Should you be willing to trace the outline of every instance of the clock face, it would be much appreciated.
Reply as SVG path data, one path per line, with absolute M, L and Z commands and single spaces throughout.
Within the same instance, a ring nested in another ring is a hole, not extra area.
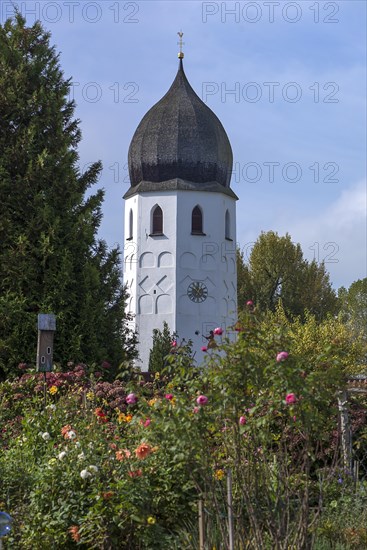
M 203 282 L 199 281 L 195 281 L 190 284 L 188 288 L 187 293 L 188 297 L 194 302 L 199 303 L 205 301 L 208 295 L 208 290 L 206 286 Z

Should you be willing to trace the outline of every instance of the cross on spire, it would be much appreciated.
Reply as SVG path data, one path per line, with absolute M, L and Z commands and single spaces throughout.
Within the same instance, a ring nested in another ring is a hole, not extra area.
M 186 43 L 184 43 L 182 37 L 183 39 L 183 34 L 182 30 L 178 32 L 177 33 L 179 37 L 179 42 L 177 42 L 180 48 L 180 53 L 179 51 L 178 57 L 183 60 L 184 54 L 182 50 L 182 46 Z

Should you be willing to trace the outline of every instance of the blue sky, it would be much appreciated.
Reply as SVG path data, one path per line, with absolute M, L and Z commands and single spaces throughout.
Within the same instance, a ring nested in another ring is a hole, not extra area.
M 221 120 L 231 141 L 235 161 L 232 187 L 239 197 L 237 205 L 237 241 L 247 254 L 261 231 L 274 230 L 281 234 L 290 233 L 294 242 L 300 242 L 306 257 L 325 261 L 335 288 L 367 276 L 366 239 L 366 5 L 364 1 L 277 1 L 237 2 L 161 1 L 75 0 L 37 1 L 15 2 L 31 24 L 37 17 L 51 33 L 66 78 L 72 77 L 77 117 L 81 119 L 83 139 L 80 145 L 80 167 L 100 159 L 104 167 L 98 186 L 106 190 L 100 234 L 111 246 L 118 242 L 123 248 L 123 194 L 128 189 L 127 152 L 132 135 L 145 112 L 164 95 L 174 78 L 177 68 L 177 30 L 184 31 L 185 71 L 194 89 Z M 1 0 L 1 23 L 12 12 L 12 1 Z

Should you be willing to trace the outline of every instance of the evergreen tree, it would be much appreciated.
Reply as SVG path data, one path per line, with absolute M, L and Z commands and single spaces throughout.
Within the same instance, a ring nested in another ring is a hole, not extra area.
M 74 102 L 69 100 L 71 81 L 64 78 L 55 49 L 50 46 L 50 36 L 37 21 L 32 27 L 27 27 L 24 19 L 18 12 L 13 20 L 8 19 L 0 29 L 0 226 L 0 378 L 12 370 L 19 361 L 34 363 L 35 356 L 37 312 L 53 312 L 58 316 L 54 359 L 65 362 L 70 359 L 88 362 L 107 360 L 116 364 L 131 355 L 131 340 L 125 325 L 124 307 L 125 293 L 121 283 L 118 249 L 108 251 L 105 242 L 97 240 L 96 234 L 101 221 L 101 207 L 104 193 L 100 190 L 86 198 L 86 192 L 97 180 L 102 167 L 100 162 L 93 163 L 83 175 L 79 170 L 77 146 L 81 138 L 78 120 L 74 119 Z
M 323 263 L 309 262 L 304 259 L 300 244 L 294 244 L 288 234 L 283 237 L 272 231 L 261 234 L 254 245 L 247 264 L 242 252 L 237 251 L 238 297 L 239 309 L 243 308 L 247 300 L 252 299 L 260 309 L 274 311 L 280 300 L 288 314 L 303 316 L 306 309 L 318 319 L 323 319 L 329 313 L 336 313 L 338 309 L 337 297 L 331 286 L 328 274 Z

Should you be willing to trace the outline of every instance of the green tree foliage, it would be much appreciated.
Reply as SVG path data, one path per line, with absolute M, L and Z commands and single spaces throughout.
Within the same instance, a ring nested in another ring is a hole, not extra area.
M 338 292 L 338 297 L 340 302 L 341 312 L 344 320 L 351 325 L 356 334 L 362 334 L 365 340 L 367 340 L 367 278 L 360 279 L 352 283 L 348 290 L 343 287 L 340 288 Z
M 169 354 L 172 349 L 172 344 L 175 339 L 175 334 L 171 333 L 167 322 L 164 322 L 162 331 L 158 329 L 153 329 L 153 343 L 149 358 L 149 373 L 160 373 L 165 365 L 167 355 Z
M 274 311 L 280 300 L 288 314 L 304 316 L 305 309 L 309 311 L 319 320 L 324 318 L 329 313 L 335 313 L 337 309 L 337 299 L 324 264 L 318 264 L 314 261 L 310 262 L 304 259 L 301 246 L 292 242 L 289 233 L 282 237 L 275 232 L 270 231 L 261 234 L 254 245 L 247 263 L 243 253 L 238 250 L 237 255 L 238 291 L 238 301 L 240 309 L 244 307 L 246 300 L 252 299 L 260 309 Z
M 59 57 L 49 42 L 50 36 L 38 22 L 27 28 L 24 18 L 18 13 L 14 20 L 8 20 L 0 28 L 0 202 L 1 206 L 0 229 L 0 377 L 11 371 L 19 361 L 34 362 L 35 354 L 37 312 L 55 312 L 58 320 L 55 347 L 55 361 L 72 359 L 91 362 L 106 359 L 117 364 L 126 358 L 131 341 L 125 326 L 124 308 L 125 292 L 121 284 L 118 249 L 108 250 L 105 243 L 97 240 L 96 234 L 101 221 L 102 189 L 86 197 L 86 193 L 97 180 L 101 169 L 100 162 L 93 163 L 83 174 L 79 171 L 77 146 L 81 138 L 78 120 L 74 119 L 74 102 L 69 100 L 70 80 L 65 79 L 59 64 Z
M 366 355 L 366 343 L 361 335 L 356 336 L 351 326 L 343 320 L 342 312 L 337 316 L 328 315 L 325 319 L 319 321 L 307 310 L 303 319 L 299 318 L 289 319 L 280 302 L 274 312 L 269 311 L 262 317 L 261 326 L 264 333 L 275 333 L 280 327 L 287 336 L 288 350 L 297 363 L 301 362 L 302 358 L 307 357 L 309 365 L 305 367 L 305 375 L 310 373 L 310 365 L 314 365 L 319 369 L 326 372 L 329 370 L 331 363 L 336 364 L 344 375 L 357 374 L 364 370 L 363 362 Z M 323 353 L 327 353 L 328 361 L 322 361 L 318 359 Z

